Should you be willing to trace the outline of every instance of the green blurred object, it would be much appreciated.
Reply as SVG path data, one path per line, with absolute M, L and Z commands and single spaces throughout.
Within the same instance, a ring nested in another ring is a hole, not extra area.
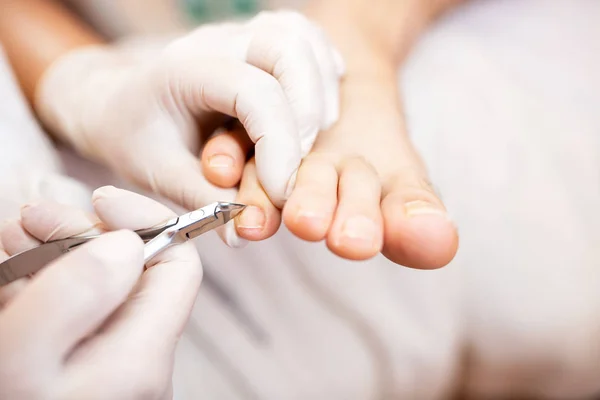
M 252 14 L 257 12 L 258 8 L 257 0 L 232 0 L 236 11 L 237 13 L 246 14 Z
M 260 8 L 260 0 L 181 0 L 185 14 L 197 23 L 202 23 L 210 21 L 232 18 L 248 16 L 255 14 Z
M 186 12 L 186 14 L 195 20 L 200 21 L 207 17 L 209 9 L 208 7 L 207 0 L 183 0 L 183 7 Z

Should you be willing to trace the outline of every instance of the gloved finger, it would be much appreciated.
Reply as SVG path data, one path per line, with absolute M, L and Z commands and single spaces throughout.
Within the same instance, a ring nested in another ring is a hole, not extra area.
M 167 72 L 174 80 L 169 91 L 194 114 L 209 111 L 217 111 L 238 118 L 255 144 L 255 151 L 257 158 L 257 171 L 262 184 L 273 203 L 280 207 L 284 204 L 288 194 L 288 186 L 300 163 L 300 147 L 295 118 L 284 93 L 277 80 L 267 73 L 240 61 L 225 59 L 210 59 L 185 51 L 183 55 L 176 47 L 168 60 Z
M 8 221 L 0 233 L 0 239 L 7 254 L 12 255 L 38 246 L 43 242 L 86 233 L 95 234 L 103 232 L 97 219 L 77 208 L 44 200 L 39 202 L 26 205 L 21 208 L 21 220 Z M 23 288 L 27 281 L 22 279 L 20 284 L 15 283 L 9 288 L 2 287 L 0 297 L 6 297 L 7 302 Z
M 262 12 L 251 24 L 268 24 L 274 27 L 278 32 L 287 31 L 292 36 L 300 36 L 308 43 L 313 54 L 319 72 L 320 82 L 322 89 L 324 111 L 318 125 L 322 129 L 329 129 L 339 118 L 340 103 L 339 92 L 340 79 L 345 73 L 345 64 L 340 53 L 329 40 L 321 29 L 300 13 L 291 11 Z M 288 78 L 289 83 L 294 87 L 299 85 L 300 81 L 296 81 L 292 78 Z M 285 90 L 284 81 L 280 81 Z
M 264 26 L 255 33 L 248 49 L 247 56 L 247 62 L 263 70 L 276 78 L 281 86 L 294 115 L 301 146 L 301 151 L 304 155 L 310 150 L 324 119 L 325 101 L 324 84 L 319 69 L 317 60 L 309 42 L 303 36 L 290 31 L 288 27 L 281 29 L 275 24 Z M 262 163 L 257 153 L 257 163 Z
M 11 256 L 38 246 L 42 243 L 29 234 L 25 229 L 19 220 L 7 220 L 2 225 L 0 232 L 0 263 Z M 22 290 L 27 284 L 30 278 L 23 278 L 0 287 L 0 308 L 7 306 Z
M 154 200 L 136 193 L 110 186 L 105 186 L 94 190 L 92 197 L 92 204 L 96 213 L 105 226 L 110 230 L 125 229 L 136 230 L 150 228 L 161 224 L 177 216 L 177 214 L 165 206 Z
M 307 31 L 307 40 L 311 43 L 313 51 L 317 60 L 321 75 L 324 94 L 324 117 L 321 122 L 320 130 L 326 130 L 332 127 L 338 121 L 340 114 L 340 85 L 341 79 L 345 73 L 345 64 L 340 52 L 334 48 L 325 35 L 323 31 L 315 26 Z
M 238 128 L 234 128 L 215 135 L 207 142 L 202 152 L 201 158 L 204 174 L 209 182 L 220 187 L 228 188 L 233 187 L 238 185 L 241 179 L 245 163 L 247 159 L 247 155 L 253 145 L 243 127 Z
M 9 357 L 18 351 L 18 357 L 26 363 L 39 366 L 40 363 L 47 363 L 46 368 L 57 368 L 72 348 L 96 329 L 127 297 L 142 272 L 143 262 L 143 243 L 139 237 L 130 231 L 110 232 L 95 240 L 85 244 L 50 264 L 36 276 L 20 295 L 11 302 L 0 315 L 0 345 L 5 356 Z
M 94 215 L 84 211 L 77 207 L 66 205 L 44 200 L 36 203 L 27 204 L 21 208 L 21 223 L 24 229 L 31 235 L 41 242 L 46 242 L 84 234 L 91 235 L 103 233 L 105 231 L 100 220 Z
M 156 374 L 157 369 L 164 369 L 173 364 L 172 354 L 193 306 L 201 282 L 202 272 L 199 256 L 193 244 L 189 242 L 168 249 L 154 258 L 152 266 L 146 270 L 129 298 L 111 318 L 110 322 L 102 328 L 102 335 L 94 339 L 86 344 L 86 352 L 97 355 L 91 359 L 75 358 L 74 363 L 69 366 L 69 373 L 76 377 L 83 368 L 95 376 L 94 370 L 98 365 L 102 366 L 111 363 L 116 366 L 112 371 L 116 374 L 122 375 L 135 382 L 135 376 L 152 377 L 153 384 L 165 388 L 169 383 L 161 381 L 170 378 L 170 374 Z M 93 203 L 97 213 L 110 229 L 118 229 L 122 228 L 135 229 L 156 225 L 175 216 L 173 212 L 164 206 L 150 199 L 134 193 L 112 187 L 106 187 L 95 191 Z M 135 371 L 135 375 L 124 374 L 120 368 L 121 364 L 129 371 Z
M 26 231 L 20 220 L 9 220 L 4 223 L 1 231 L 0 232 L 0 240 L 2 244 L 4 252 L 9 256 L 12 256 L 23 251 L 39 246 L 41 242 Z
M 27 284 L 29 279 L 23 278 L 0 287 L 0 309 L 4 308 Z M 0 263 L 3 262 L 10 257 L 8 253 L 4 250 L 4 247 L 0 237 Z M 0 230 L 3 229 L 4 224 L 1 225 Z
M 259 183 L 254 160 L 253 158 L 246 164 L 239 191 L 236 202 L 248 205 L 235 220 L 235 226 L 239 235 L 245 239 L 254 241 L 263 240 L 275 234 L 279 227 L 281 222 L 281 213 L 271 202 Z

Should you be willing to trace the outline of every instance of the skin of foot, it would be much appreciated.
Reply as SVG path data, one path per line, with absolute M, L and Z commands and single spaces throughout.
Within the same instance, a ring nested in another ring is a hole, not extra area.
M 369 1 L 359 0 L 349 3 L 341 0 L 311 1 L 305 13 L 322 26 L 344 57 L 346 72 L 341 88 L 340 118 L 333 127 L 320 133 L 311 151 L 303 160 L 298 170 L 294 188 L 281 211 L 274 207 L 261 187 L 252 158 L 245 159 L 253 147 L 242 128 L 215 136 L 205 146 L 202 153 L 202 166 L 207 179 L 218 186 L 227 187 L 239 186 L 238 201 L 251 205 L 236 219 L 237 234 L 252 241 L 267 239 L 276 232 L 282 220 L 290 231 L 301 239 L 312 241 L 325 241 L 332 252 L 347 259 L 364 260 L 381 253 L 397 264 L 420 269 L 433 269 L 445 266 L 453 259 L 458 248 L 458 231 L 448 216 L 445 206 L 432 188 L 425 166 L 411 143 L 406 127 L 398 86 L 397 73 L 419 34 L 443 11 L 457 4 L 459 0 L 413 1 L 382 0 L 379 7 L 372 7 Z M 214 162 L 216 156 L 228 156 L 231 163 Z M 340 16 L 342 8 L 348 11 Z
M 366 260 L 381 252 L 393 262 L 413 268 L 432 269 L 444 266 L 455 256 L 458 244 L 457 231 L 428 179 L 426 170 L 410 141 L 405 129 L 394 70 L 386 76 L 381 75 L 367 79 L 346 80 L 342 93 L 342 117 L 331 130 L 320 133 L 312 150 L 300 166 L 294 188 L 282 211 L 273 206 L 257 178 L 253 159 L 245 160 L 252 145 L 242 129 L 235 130 L 216 136 L 208 142 L 202 153 L 203 170 L 212 183 L 225 187 L 240 186 L 237 201 L 250 205 L 236 220 L 237 233 L 243 238 L 253 241 L 264 240 L 277 232 L 282 218 L 289 230 L 301 239 L 312 241 L 325 240 L 330 250 L 341 257 L 353 260 Z M 210 162 L 213 157 L 230 156 L 234 162 L 221 165 Z

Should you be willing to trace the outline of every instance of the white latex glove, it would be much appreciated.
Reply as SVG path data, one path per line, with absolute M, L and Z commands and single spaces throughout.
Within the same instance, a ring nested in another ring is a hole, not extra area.
M 281 208 L 294 185 L 295 175 L 303 156 L 309 152 L 319 130 L 327 128 L 337 120 L 339 109 L 339 81 L 344 71 L 343 62 L 320 30 L 300 14 L 293 12 L 261 13 L 249 22 L 208 25 L 172 42 L 159 52 L 134 52 L 113 47 L 100 47 L 77 50 L 57 61 L 47 72 L 40 85 L 36 106 L 44 122 L 59 136 L 70 143 L 80 152 L 104 163 L 141 186 L 151 189 L 188 209 L 196 208 L 216 200 L 233 200 L 236 191 L 218 189 L 207 182 L 202 173 L 198 155 L 204 140 L 224 121 L 223 115 L 238 118 L 254 143 L 259 180 L 274 204 Z M 227 243 L 235 244 L 234 229 Z
M 91 192 L 83 185 L 65 175 L 58 154 L 45 133 L 40 128 L 30 110 L 6 59 L 4 52 L 0 45 L 0 91 L 2 95 L 0 101 L 0 171 L 5 172 L 0 174 L 0 220 L 17 216 L 21 205 L 35 199 L 50 199 L 63 203 L 83 206 L 88 204 Z
M 55 261 L 30 280 L 17 281 L 0 289 L 0 399 L 46 400 L 92 399 L 171 399 L 171 382 L 175 348 L 196 298 L 202 274 L 198 253 L 192 243 L 175 246 L 158 255 L 144 273 L 143 256 L 143 241 L 131 231 L 120 231 L 106 234 Z M 11 255 L 46 241 L 98 230 L 98 219 L 77 209 L 55 203 L 42 202 L 25 207 L 21 213 L 21 220 L 8 223 L 1 230 L 0 262 Z M 93 197 L 94 208 L 103 226 L 110 230 L 148 228 L 171 218 L 176 214 L 163 206 L 145 197 L 111 187 L 105 187 L 96 191 Z

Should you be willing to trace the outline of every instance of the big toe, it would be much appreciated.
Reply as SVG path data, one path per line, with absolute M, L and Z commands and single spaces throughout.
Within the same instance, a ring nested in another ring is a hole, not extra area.
M 399 194 L 390 194 L 383 199 L 382 207 L 385 223 L 385 241 L 383 254 L 392 261 L 408 267 L 422 269 L 436 269 L 447 265 L 454 257 L 458 248 L 458 236 L 456 227 L 449 217 L 444 207 L 437 201 L 419 199 L 406 201 L 406 197 Z

